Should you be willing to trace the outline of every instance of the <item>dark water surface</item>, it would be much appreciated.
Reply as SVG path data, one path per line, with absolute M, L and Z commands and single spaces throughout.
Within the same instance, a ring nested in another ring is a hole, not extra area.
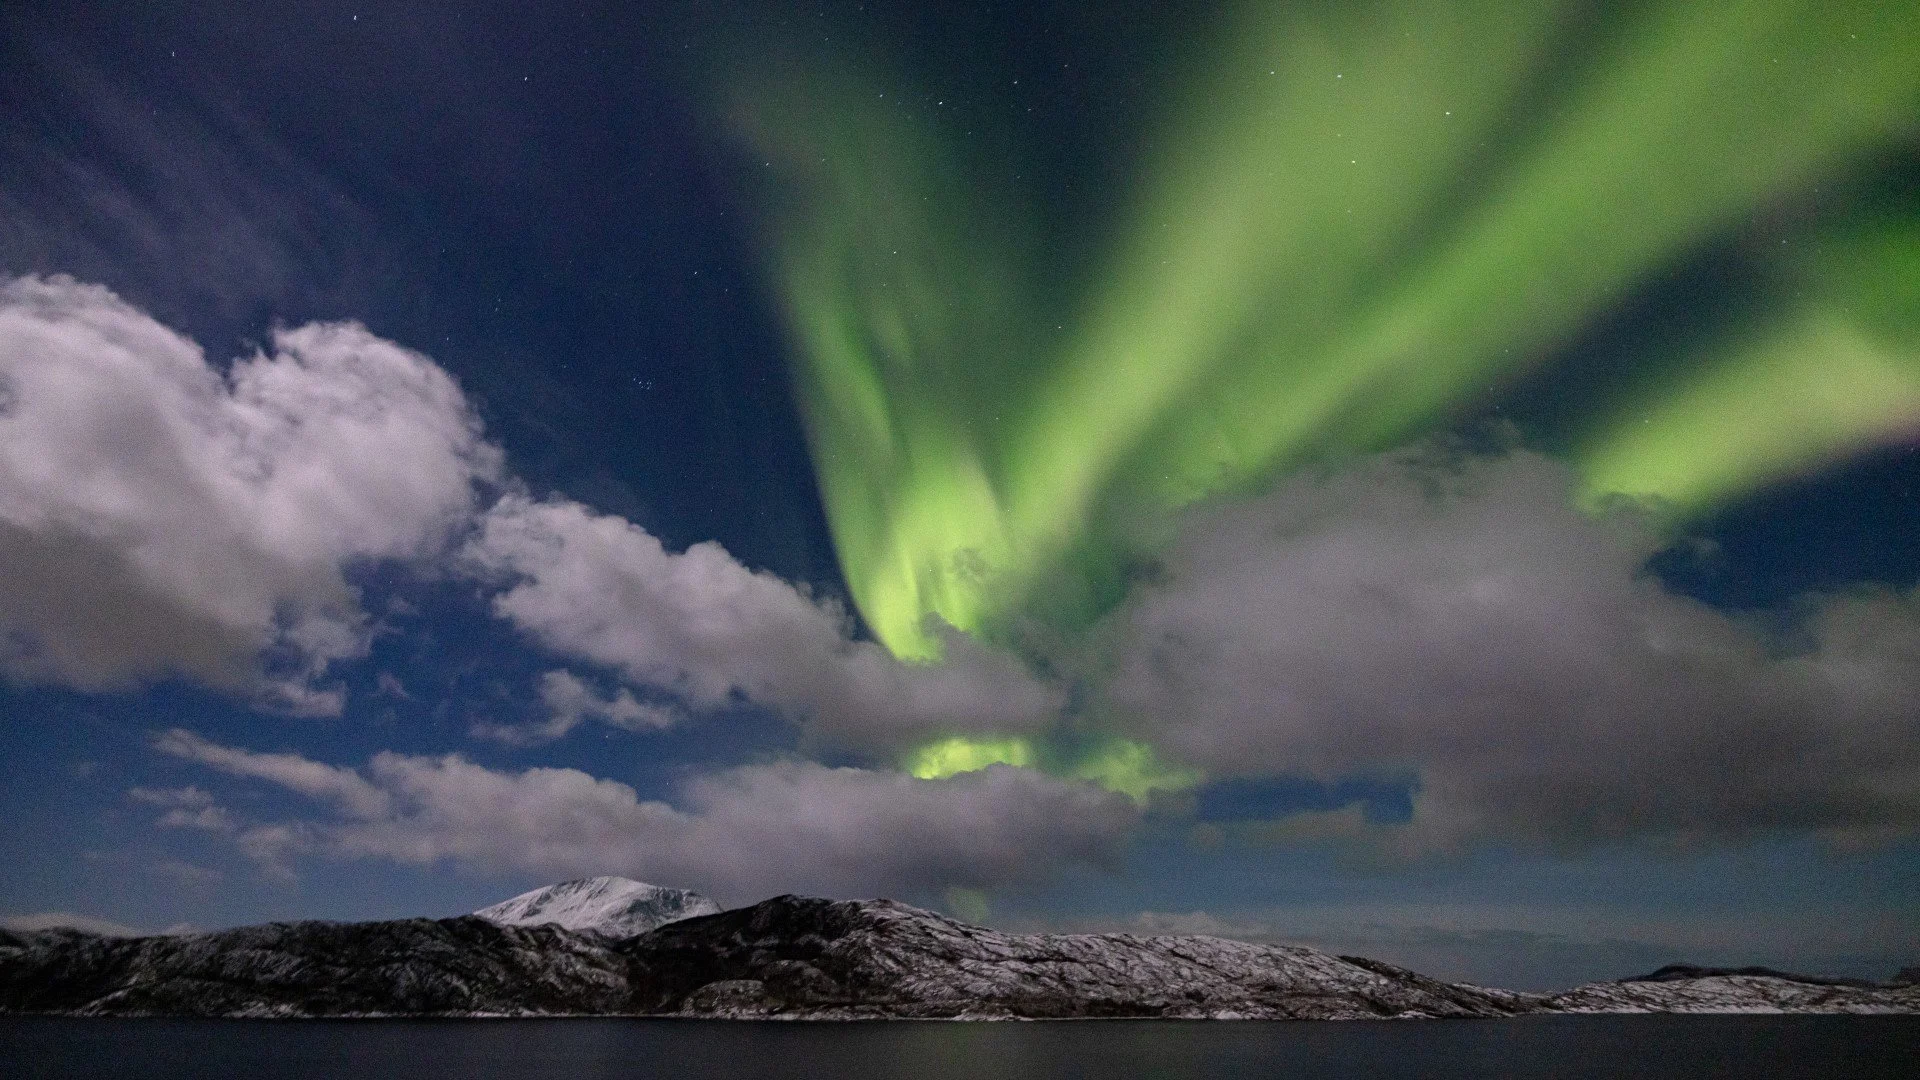
M 1271 1077 L 1383 1080 L 1401 1077 L 1682 1078 L 1725 1077 L 1920 1078 L 1920 1017 L 1717 1016 L 1548 1016 L 1489 1021 L 1335 1022 L 770 1023 L 660 1020 L 245 1021 L 0 1018 L 0 1078 L 119 1077 L 159 1080 L 272 1077 L 289 1079 L 402 1077 L 523 1078 L 671 1077 L 675 1080 L 804 1077 L 1026 1078 Z

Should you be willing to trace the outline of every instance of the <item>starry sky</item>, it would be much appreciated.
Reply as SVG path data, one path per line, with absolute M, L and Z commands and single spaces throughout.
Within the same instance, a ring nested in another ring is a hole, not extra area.
M 744 903 L 782 892 L 896 897 L 1004 928 L 1212 933 L 1360 952 L 1454 979 L 1545 989 L 1688 960 L 1883 978 L 1920 949 L 1920 14 L 1881 2 L 1484 2 L 823 3 L 154 5 L 26 0 L 0 14 L 0 922 L 146 932 L 285 919 L 454 915 L 551 881 L 612 872 Z

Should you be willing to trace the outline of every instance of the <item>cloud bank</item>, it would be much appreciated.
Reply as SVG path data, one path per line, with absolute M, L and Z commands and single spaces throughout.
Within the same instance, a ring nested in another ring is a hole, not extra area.
M 675 553 L 633 523 L 564 499 L 538 500 L 511 492 L 481 517 L 478 530 L 462 554 L 471 572 L 501 585 L 494 611 L 550 649 L 616 670 L 633 683 L 670 690 L 695 708 L 713 709 L 741 699 L 779 709 L 825 736 L 863 746 L 899 747 L 935 732 L 1033 730 L 1053 720 L 1063 700 L 1059 690 L 1034 678 L 1016 660 L 954 634 L 942 664 L 903 664 L 876 643 L 854 640 L 845 611 L 772 574 L 752 571 L 711 541 Z
M 68 912 L 51 911 L 46 912 L 0 915 L 0 928 L 18 933 L 33 933 L 50 930 L 71 929 L 106 937 L 130 937 L 145 936 L 146 932 L 124 924 L 96 917 Z
M 675 803 L 642 799 L 627 785 L 572 769 L 490 770 L 456 755 L 434 757 L 381 753 L 362 772 L 287 754 L 263 754 L 215 744 L 180 729 L 161 736 L 158 749 L 236 776 L 259 779 L 313 798 L 331 811 L 326 817 L 253 826 L 237 837 L 242 851 L 282 871 L 293 858 L 375 859 L 420 866 L 449 864 L 477 871 L 533 873 L 557 878 L 611 873 L 684 885 L 742 901 L 791 890 L 837 895 L 917 895 L 952 886 L 989 888 L 1045 876 L 1061 866 L 1113 864 L 1138 818 L 1129 800 L 1097 788 L 1004 766 L 941 781 L 916 780 L 903 774 L 788 762 L 743 767 L 694 777 L 682 786 Z
M 1030 729 L 1049 721 L 1061 697 L 1011 659 L 956 636 L 945 664 L 903 665 L 874 643 L 854 640 L 844 611 L 775 576 L 746 568 L 713 542 L 674 552 L 636 525 L 575 502 L 510 493 L 481 513 L 474 485 L 503 479 L 503 462 L 453 378 L 427 358 L 351 324 L 314 324 L 273 334 L 274 349 L 217 369 L 196 345 L 100 287 L 57 276 L 0 281 L 0 570 L 11 586 L 0 598 L 0 675 L 91 690 L 121 689 L 152 678 L 184 676 L 290 713 L 338 713 L 342 693 L 323 684 L 328 665 L 365 653 L 368 624 L 344 572 L 359 561 L 439 559 L 454 536 L 470 531 L 456 568 L 497 588 L 495 612 L 551 650 L 615 670 L 633 685 L 662 689 L 701 711 L 747 699 L 779 710 L 834 739 L 893 750 L 930 732 Z M 546 722 L 476 727 L 478 736 L 527 745 L 561 737 L 587 718 L 636 730 L 666 727 L 675 715 L 620 688 L 603 700 L 564 671 L 542 682 Z
M 378 338 L 356 324 L 313 324 L 273 334 L 273 348 L 217 370 L 196 345 L 132 308 L 106 289 L 54 275 L 0 281 L 0 577 L 0 672 L 15 678 L 98 690 L 169 675 L 187 676 L 295 713 L 337 713 L 340 695 L 318 684 L 329 664 L 364 652 L 367 626 L 343 571 L 356 561 L 430 557 L 474 510 L 474 482 L 495 476 L 500 463 L 454 380 L 424 356 Z
M 507 477 L 456 382 L 429 359 L 350 324 L 315 324 L 274 334 L 273 349 L 216 368 L 197 346 L 95 285 L 32 276 L 0 282 L 0 656 L 0 676 L 94 690 L 181 675 L 296 714 L 339 711 L 328 667 L 366 652 L 368 626 L 346 572 L 368 560 L 418 560 L 479 582 L 498 616 L 547 651 L 619 676 L 611 690 L 564 668 L 541 678 L 542 721 L 477 725 L 472 734 L 514 746 L 544 744 L 590 721 L 642 732 L 745 700 L 783 713 L 818 738 L 885 756 L 935 736 L 1043 734 L 1062 722 L 1066 688 L 958 634 L 941 664 L 904 664 L 854 633 L 843 609 L 704 542 L 677 552 L 626 519 L 514 489 L 481 510 L 475 488 Z M 1468 460 L 1416 449 L 1285 481 L 1262 497 L 1190 511 L 1154 574 L 1056 670 L 1081 672 L 1076 723 L 1139 739 L 1216 777 L 1418 776 L 1412 824 L 1381 826 L 1349 812 L 1295 823 L 1293 834 L 1362 834 L 1425 847 L 1493 835 L 1568 846 L 1647 836 L 1690 839 L 1804 828 L 1858 840 L 1920 824 L 1920 599 L 1887 590 L 1808 599 L 1794 638 L 1665 591 L 1642 567 L 1667 539 L 1630 514 L 1592 518 L 1571 508 L 1572 476 L 1532 453 Z M 810 797 L 831 817 L 865 806 L 875 829 L 919 806 L 967 822 L 969 799 L 1039 805 L 1072 788 L 1015 769 L 924 787 L 890 773 L 763 765 L 690 783 L 677 807 L 624 795 L 647 856 L 610 825 L 593 836 L 625 863 L 694 869 L 729 888 L 751 877 L 683 854 L 750 807 L 796 822 Z M 452 777 L 526 793 L 535 774 L 495 774 L 457 759 L 378 759 L 368 775 L 303 760 L 164 743 L 170 749 L 331 802 L 349 821 L 239 834 L 257 850 L 407 851 L 399 836 L 464 853 L 460 832 L 421 832 L 432 816 L 394 810 L 413 777 Z M 933 880 L 926 863 L 880 862 L 873 878 L 767 850 L 761 862 L 818 882 Z M 220 807 L 162 804 L 167 824 L 216 831 L 238 828 Z M 953 880 L 999 879 L 991 854 L 957 835 L 941 843 L 968 854 Z M 546 839 L 569 868 L 601 866 L 582 846 Z M 859 850 L 833 832 L 819 851 Z M 537 865 L 533 847 L 499 865 Z
M 1641 568 L 1664 539 L 1630 515 L 1593 519 L 1570 508 L 1571 477 L 1561 465 L 1529 453 L 1464 461 L 1430 453 L 1396 453 L 1329 475 L 1293 478 L 1260 499 L 1197 511 L 1149 584 L 1106 629 L 1116 657 L 1105 701 L 1131 730 L 1218 776 L 1291 775 L 1330 779 L 1359 774 L 1419 776 L 1414 819 L 1399 835 L 1412 843 L 1449 843 L 1484 833 L 1573 845 L 1637 836 L 1698 838 L 1772 829 L 1821 829 L 1856 835 L 1920 825 L 1920 599 L 1886 591 L 1810 599 L 1797 637 L 1789 639 L 1666 590 Z

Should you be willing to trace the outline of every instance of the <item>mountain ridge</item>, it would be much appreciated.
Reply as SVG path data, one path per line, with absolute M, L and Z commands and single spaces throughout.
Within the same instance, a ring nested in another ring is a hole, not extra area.
M 200 934 L 111 939 L 73 931 L 0 932 L 0 1013 L 257 1017 L 622 1015 L 752 1019 L 1020 1019 L 1125 1017 L 1280 1019 L 1498 1017 L 1537 1013 L 1700 1012 L 1920 1013 L 1920 984 L 1855 985 L 1766 974 L 1716 973 L 1588 984 L 1555 994 L 1534 994 L 1446 982 L 1365 957 L 1340 957 L 1303 946 L 1263 945 L 1212 937 L 1117 934 L 1006 934 L 889 900 L 844 901 L 787 895 L 745 907 L 677 920 L 625 939 L 555 925 L 504 925 L 476 915 L 363 923 L 285 922 Z
M 1079 1018 L 1109 1016 L 1201 1018 L 1351 1018 L 1397 1016 L 1493 1016 L 1525 1011 L 1527 996 L 1443 983 L 1397 969 L 1392 976 L 1301 946 L 1257 945 L 1220 938 L 1097 934 L 1005 934 L 892 901 L 838 901 L 788 895 L 745 908 L 671 924 L 643 938 L 650 1012 L 733 1017 Z

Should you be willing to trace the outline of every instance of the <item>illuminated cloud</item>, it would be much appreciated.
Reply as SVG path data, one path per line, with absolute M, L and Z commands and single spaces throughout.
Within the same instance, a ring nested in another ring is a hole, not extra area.
M 1920 596 L 1883 590 L 1808 599 L 1797 632 L 1784 635 L 1667 591 L 1641 567 L 1662 541 L 1642 520 L 1589 517 L 1567 505 L 1574 480 L 1567 468 L 1528 453 L 1488 460 L 1401 452 L 1329 474 L 1297 477 L 1259 498 L 1195 511 L 1158 571 L 1106 628 L 1119 645 L 1105 699 L 1122 729 L 1215 776 L 1293 776 L 1332 781 L 1356 775 L 1418 777 L 1411 824 L 1377 826 L 1350 812 L 1294 823 L 1297 840 L 1323 833 L 1425 846 L 1494 835 L 1566 846 L 1636 838 L 1704 839 L 1778 830 L 1821 830 L 1842 839 L 1912 831 L 1920 818 Z
M 716 709 L 740 699 L 775 708 L 831 738 L 884 749 L 937 732 L 1029 729 L 1050 722 L 1060 703 L 1060 691 L 1036 679 L 1011 657 L 956 636 L 943 663 L 921 665 L 897 661 L 876 643 L 853 640 L 845 613 L 770 573 L 752 571 L 712 541 L 675 553 L 633 523 L 563 499 L 539 501 L 511 493 L 484 514 L 463 555 L 469 571 L 497 585 L 494 611 L 552 650 L 614 669 L 633 684 L 667 690 L 697 709 Z
M 380 753 L 363 772 L 290 756 L 220 747 L 178 730 L 162 739 L 160 748 L 234 775 L 264 780 L 323 801 L 335 812 L 330 817 L 258 826 L 238 837 L 243 850 L 275 873 L 297 858 L 364 859 L 565 877 L 611 873 L 678 884 L 742 902 L 785 891 L 838 895 L 930 894 L 946 887 L 989 888 L 1046 877 L 1063 866 L 1112 864 L 1139 819 L 1127 799 L 1087 786 L 1005 766 L 946 780 L 918 780 L 902 774 L 787 762 L 699 775 L 684 784 L 675 803 L 640 799 L 632 787 L 571 769 L 491 770 L 457 756 L 427 757 Z
M 354 561 L 431 557 L 472 513 L 475 482 L 495 475 L 499 463 L 454 380 L 425 357 L 376 337 L 356 324 L 314 324 L 274 333 L 274 351 L 239 359 L 224 371 L 209 364 L 199 347 L 100 288 L 57 276 L 0 281 L 0 577 L 0 674 L 97 690 L 175 674 L 245 693 L 283 711 L 337 712 L 340 696 L 320 683 L 330 663 L 365 652 L 367 623 L 342 572 Z
M 0 284 L 0 566 L 10 583 L 0 602 L 0 671 L 14 678 L 102 690 L 180 674 L 290 712 L 338 712 L 342 696 L 323 681 L 330 664 L 364 654 L 370 629 L 343 571 L 358 561 L 439 559 L 449 537 L 478 523 L 460 565 L 500 585 L 495 610 L 551 648 L 618 670 L 635 685 L 660 688 L 703 710 L 743 697 L 780 710 L 835 738 L 882 750 L 936 732 L 1028 729 L 1051 718 L 1060 696 L 1007 656 L 957 638 L 944 664 L 904 665 L 875 644 L 852 640 L 845 614 L 784 580 L 745 568 L 713 542 L 673 554 L 642 529 L 579 504 L 511 493 L 476 517 L 475 482 L 500 479 L 503 466 L 456 383 L 429 359 L 350 324 L 316 324 L 275 334 L 275 352 L 241 359 L 223 374 L 193 344 L 97 286 L 28 276 Z M 666 726 L 673 714 L 622 689 L 600 700 L 563 672 L 542 684 L 549 720 L 532 726 L 480 725 L 475 734 L 519 744 L 557 739 L 587 717 L 633 729 Z

